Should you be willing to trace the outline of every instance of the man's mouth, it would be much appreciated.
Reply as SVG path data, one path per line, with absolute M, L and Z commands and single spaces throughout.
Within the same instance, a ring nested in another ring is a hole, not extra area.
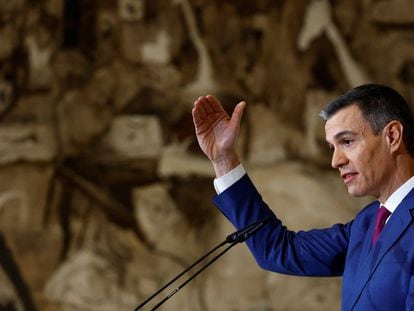
M 352 182 L 356 177 L 357 173 L 345 173 L 340 176 L 342 177 L 345 184 L 348 184 Z

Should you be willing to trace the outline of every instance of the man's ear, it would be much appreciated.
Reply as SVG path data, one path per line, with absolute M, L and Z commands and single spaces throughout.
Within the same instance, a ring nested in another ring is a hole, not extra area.
M 398 150 L 403 143 L 403 126 L 400 121 L 393 120 L 388 123 L 384 129 L 384 132 L 388 143 L 392 152 Z

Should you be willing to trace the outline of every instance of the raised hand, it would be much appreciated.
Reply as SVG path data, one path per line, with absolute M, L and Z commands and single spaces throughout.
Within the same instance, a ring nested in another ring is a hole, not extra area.
M 226 112 L 220 102 L 212 95 L 200 96 L 195 102 L 192 113 L 197 139 L 202 150 L 212 162 L 217 176 L 218 177 L 223 175 L 235 167 L 240 163 L 236 150 L 236 142 L 240 128 L 240 123 L 246 103 L 243 101 L 237 104 L 232 114 L 231 118 Z

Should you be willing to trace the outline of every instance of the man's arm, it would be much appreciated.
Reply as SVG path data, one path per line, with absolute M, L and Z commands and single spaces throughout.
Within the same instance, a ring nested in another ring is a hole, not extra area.
M 285 274 L 309 276 L 337 276 L 343 273 L 345 259 L 349 236 L 350 223 L 345 225 L 337 224 L 329 228 L 295 232 L 287 229 L 262 199 L 262 198 L 247 174 L 245 174 L 242 178 L 227 189 L 215 197 L 213 201 L 230 222 L 238 229 L 242 228 L 250 224 L 270 217 L 271 221 L 246 241 L 249 248 L 259 265 L 264 269 Z

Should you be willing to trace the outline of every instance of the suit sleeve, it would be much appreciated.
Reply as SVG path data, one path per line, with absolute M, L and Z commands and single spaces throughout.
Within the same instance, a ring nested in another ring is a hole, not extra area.
M 342 275 L 345 261 L 350 229 L 352 222 L 345 225 L 337 224 L 330 228 L 296 232 L 288 230 L 265 203 L 248 176 L 246 175 L 225 191 L 214 198 L 213 201 L 233 225 L 238 229 L 242 228 L 254 222 L 271 216 L 272 220 L 254 235 L 245 241 L 260 267 L 264 269 L 285 274 L 308 276 L 337 276 Z

